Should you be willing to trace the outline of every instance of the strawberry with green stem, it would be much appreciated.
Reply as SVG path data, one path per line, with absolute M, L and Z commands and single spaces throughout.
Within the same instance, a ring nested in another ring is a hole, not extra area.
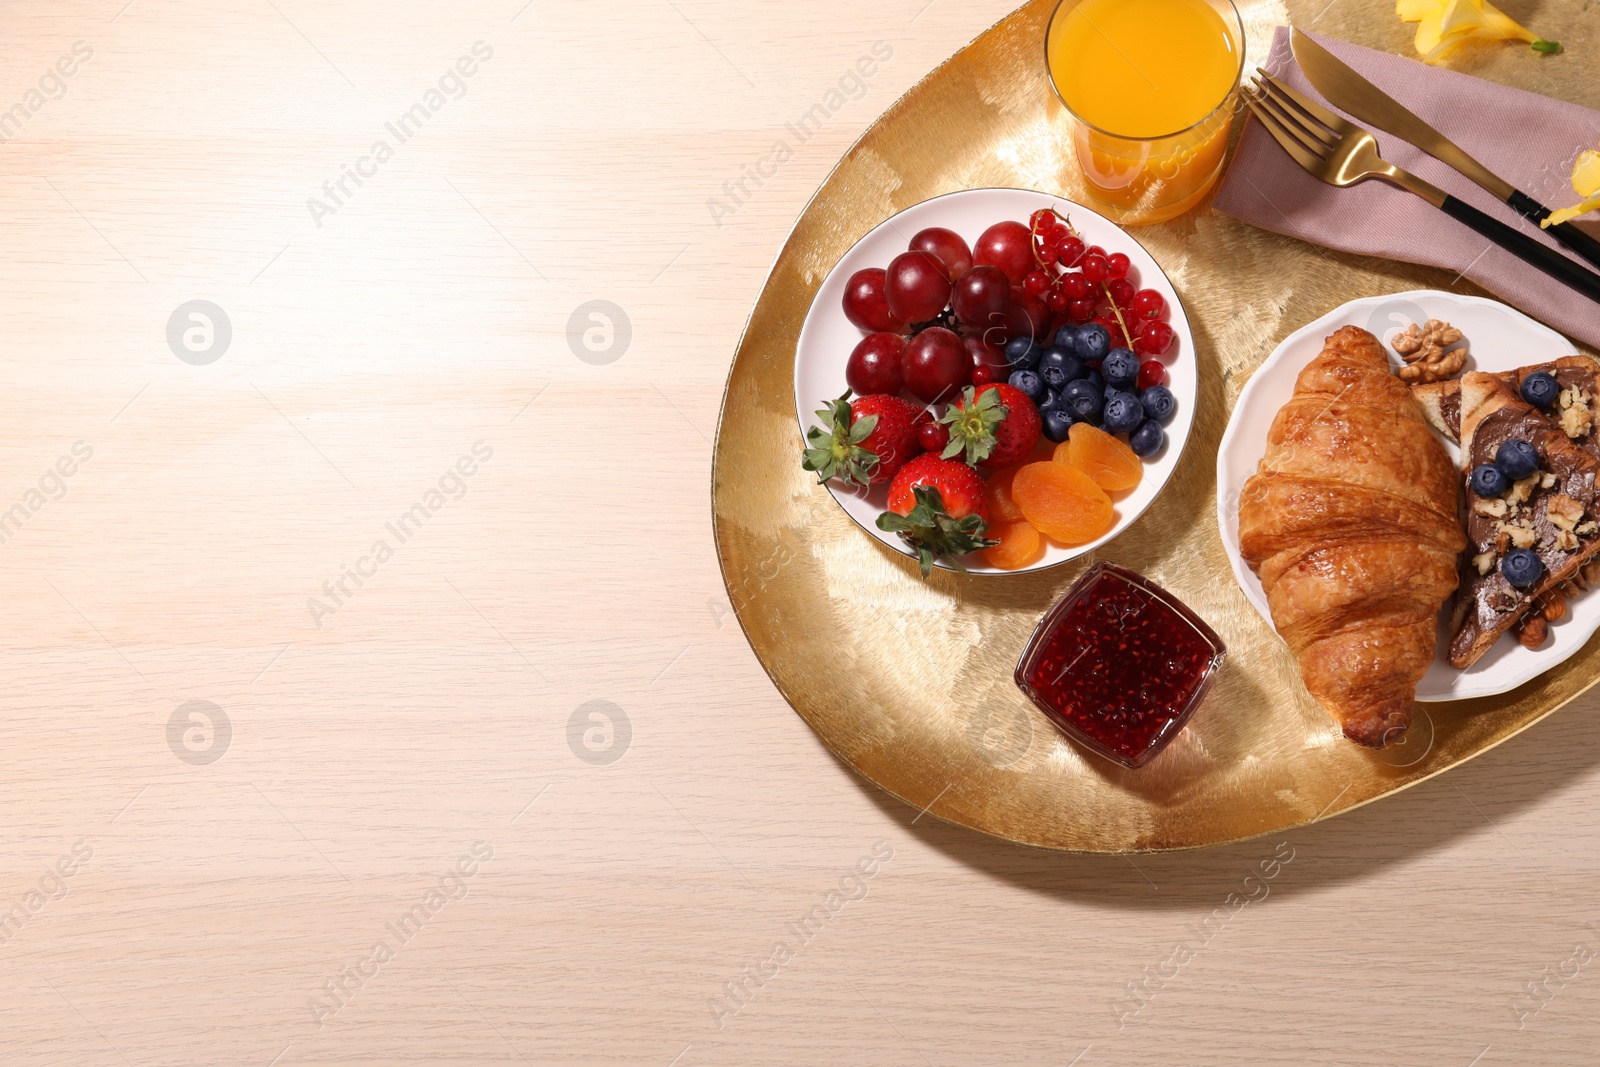
M 923 577 L 928 577 L 936 561 L 946 557 L 956 569 L 966 571 L 958 557 L 999 543 L 984 536 L 989 522 L 985 482 L 971 466 L 926 452 L 905 465 L 896 476 L 889 489 L 888 510 L 877 518 L 878 529 L 896 533 L 916 552 Z
M 1007 383 L 990 383 L 976 388 L 968 387 L 957 401 L 949 406 L 939 421 L 948 427 L 949 440 L 941 455 L 946 459 L 963 457 L 968 464 L 999 468 L 1023 462 L 1032 454 L 1041 434 L 1041 416 L 1032 401 L 1019 389 Z
M 825 425 L 808 430 L 802 468 L 819 474 L 819 483 L 837 477 L 848 483 L 866 486 L 889 482 L 907 461 L 922 452 L 918 433 L 927 416 L 924 410 L 896 396 L 872 395 L 851 400 L 849 390 L 816 413 Z

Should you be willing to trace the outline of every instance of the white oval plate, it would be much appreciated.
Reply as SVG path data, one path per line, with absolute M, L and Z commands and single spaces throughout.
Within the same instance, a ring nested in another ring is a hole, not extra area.
M 1166 299 L 1175 336 L 1173 347 L 1162 359 L 1169 369 L 1169 385 L 1179 406 L 1167 428 L 1168 442 L 1159 456 L 1147 462 L 1140 486 L 1115 501 L 1116 523 L 1107 534 L 1093 542 L 1069 548 L 1050 543 L 1041 561 L 1023 570 L 1007 572 L 988 566 L 977 552 L 961 559 L 973 573 L 1020 573 L 1055 566 L 1086 554 L 1118 535 L 1151 505 L 1176 467 L 1192 426 L 1197 385 L 1193 340 L 1186 314 L 1168 278 L 1146 250 L 1115 223 L 1086 207 L 1043 192 L 995 187 L 951 192 L 915 205 L 884 221 L 857 242 L 832 269 L 819 288 L 801 330 L 794 364 L 794 392 L 801 433 L 820 423 L 814 413 L 846 390 L 845 371 L 849 355 L 864 335 L 843 315 L 842 298 L 848 279 L 858 270 L 873 267 L 885 268 L 919 230 L 934 226 L 949 228 L 973 244 L 984 230 L 1000 221 L 1026 222 L 1033 211 L 1050 206 L 1069 219 L 1087 243 L 1129 255 L 1140 288 L 1154 289 Z M 887 486 L 846 489 L 833 480 L 826 485 L 833 498 L 864 531 L 897 551 L 913 555 L 897 535 L 879 530 L 875 521 L 886 508 Z
M 1278 411 L 1291 396 L 1298 373 L 1321 352 L 1326 338 L 1343 325 L 1354 325 L 1371 331 L 1386 344 L 1407 325 L 1434 318 L 1449 322 L 1462 331 L 1470 351 L 1466 369 L 1495 373 L 1575 354 L 1576 348 L 1559 334 L 1504 304 L 1477 297 L 1422 290 L 1352 301 L 1292 334 L 1263 362 L 1242 391 L 1220 445 L 1217 464 L 1219 528 L 1236 578 L 1250 603 L 1271 623 L 1269 606 L 1260 581 L 1241 556 L 1238 535 L 1238 502 L 1245 483 L 1256 471 L 1265 452 L 1268 430 Z M 1514 689 L 1574 655 L 1600 627 L 1600 596 L 1573 599 L 1568 617 L 1550 628 L 1552 640 L 1539 650 L 1528 650 L 1507 634 L 1468 671 L 1452 669 L 1445 658 L 1449 640 L 1449 602 L 1441 612 L 1439 649 L 1435 662 L 1418 685 L 1417 701 L 1436 702 L 1498 695 Z M 1445 447 L 1459 467 L 1459 447 L 1446 439 Z M 1401 358 L 1390 348 L 1390 362 L 1400 366 Z

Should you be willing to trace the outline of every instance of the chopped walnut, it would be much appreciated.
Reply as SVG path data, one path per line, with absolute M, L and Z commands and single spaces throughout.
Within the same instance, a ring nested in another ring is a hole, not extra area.
M 1473 510 L 1483 516 L 1494 518 L 1505 518 L 1507 511 L 1507 505 L 1505 500 L 1497 498 L 1479 498 L 1473 502 Z
M 1496 562 L 1496 554 L 1492 551 L 1486 551 L 1475 556 L 1472 561 L 1480 576 L 1487 576 L 1493 569 Z
M 1546 500 L 1546 515 L 1551 524 L 1566 532 L 1572 532 L 1583 518 L 1585 508 L 1582 503 L 1563 493 L 1555 493 Z
M 1557 481 L 1556 475 L 1551 472 L 1543 472 L 1539 475 L 1540 479 L 1539 484 L 1541 488 L 1550 488 L 1554 487 Z
M 1511 505 L 1517 505 L 1529 499 L 1537 484 L 1540 480 L 1540 473 L 1536 473 L 1514 483 L 1506 498 Z
M 1397 375 L 1402 380 L 1415 385 L 1442 381 L 1457 375 L 1465 366 L 1466 348 L 1450 348 L 1463 340 L 1462 332 L 1437 319 L 1429 319 L 1421 328 L 1413 323 L 1391 341 L 1391 346 L 1408 364 L 1398 370 Z
M 1582 544 L 1575 534 L 1567 530 L 1558 528 L 1555 532 L 1554 547 L 1563 552 L 1571 552 L 1577 550 Z
M 1501 522 L 1497 524 L 1496 552 L 1504 553 L 1509 547 L 1532 548 L 1537 540 L 1537 535 L 1529 520 L 1521 522 Z
M 1595 521 L 1590 521 L 1579 524 L 1574 531 L 1581 537 L 1585 537 L 1593 535 L 1600 530 L 1600 524 Z
M 1488 606 L 1497 612 L 1501 613 L 1510 611 L 1516 607 L 1519 601 L 1518 595 L 1508 589 L 1503 589 L 1488 596 Z
M 1590 406 L 1590 395 L 1585 391 L 1577 387 L 1570 387 L 1563 390 L 1559 397 L 1560 425 L 1569 438 L 1580 438 L 1589 433 L 1593 425 L 1593 413 Z

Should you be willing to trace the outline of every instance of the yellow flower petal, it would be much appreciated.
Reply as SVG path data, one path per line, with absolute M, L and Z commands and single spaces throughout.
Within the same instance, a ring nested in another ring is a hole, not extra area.
M 1572 186 L 1580 196 L 1593 197 L 1600 193 L 1600 151 L 1590 150 L 1580 154 L 1576 161 L 1572 175 Z
M 1546 228 L 1568 221 L 1590 212 L 1600 210 L 1600 195 L 1595 195 L 1579 204 L 1552 212 L 1548 218 L 1541 222 L 1541 227 Z
M 1535 44 L 1542 42 L 1538 36 L 1513 20 L 1487 0 L 1397 0 L 1397 12 L 1404 21 L 1418 21 L 1415 47 L 1426 63 L 1437 63 L 1449 57 L 1471 40 L 1520 40 Z
M 1416 22 L 1420 21 L 1429 14 L 1442 12 L 1447 0 L 1397 0 L 1397 13 L 1404 22 Z

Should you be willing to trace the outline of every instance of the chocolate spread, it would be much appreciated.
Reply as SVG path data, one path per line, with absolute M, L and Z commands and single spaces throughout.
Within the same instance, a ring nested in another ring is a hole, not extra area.
M 1466 525 L 1469 547 L 1463 558 L 1458 607 L 1459 625 L 1450 646 L 1450 662 L 1458 665 L 1483 635 L 1501 632 L 1523 614 L 1539 594 L 1570 577 L 1577 564 L 1593 554 L 1600 543 L 1591 538 L 1569 552 L 1556 547 L 1560 530 L 1548 519 L 1547 506 L 1553 494 L 1562 493 L 1584 505 L 1586 522 L 1593 512 L 1600 464 L 1590 452 L 1567 438 L 1564 432 L 1537 410 L 1511 403 L 1485 417 L 1474 432 L 1469 461 L 1462 466 L 1469 472 L 1481 464 L 1492 463 L 1500 445 L 1511 438 L 1531 442 L 1540 456 L 1540 471 L 1555 474 L 1556 484 L 1548 489 L 1536 487 L 1522 509 L 1531 519 L 1536 538 L 1534 549 L 1545 566 L 1545 576 L 1530 590 L 1517 590 L 1500 574 L 1498 553 L 1489 574 L 1480 575 L 1473 557 L 1495 549 L 1500 519 L 1479 514 L 1473 505 L 1480 499 L 1469 487 Z M 1458 415 L 1459 394 L 1452 398 Z M 1570 384 L 1557 375 L 1564 387 Z

